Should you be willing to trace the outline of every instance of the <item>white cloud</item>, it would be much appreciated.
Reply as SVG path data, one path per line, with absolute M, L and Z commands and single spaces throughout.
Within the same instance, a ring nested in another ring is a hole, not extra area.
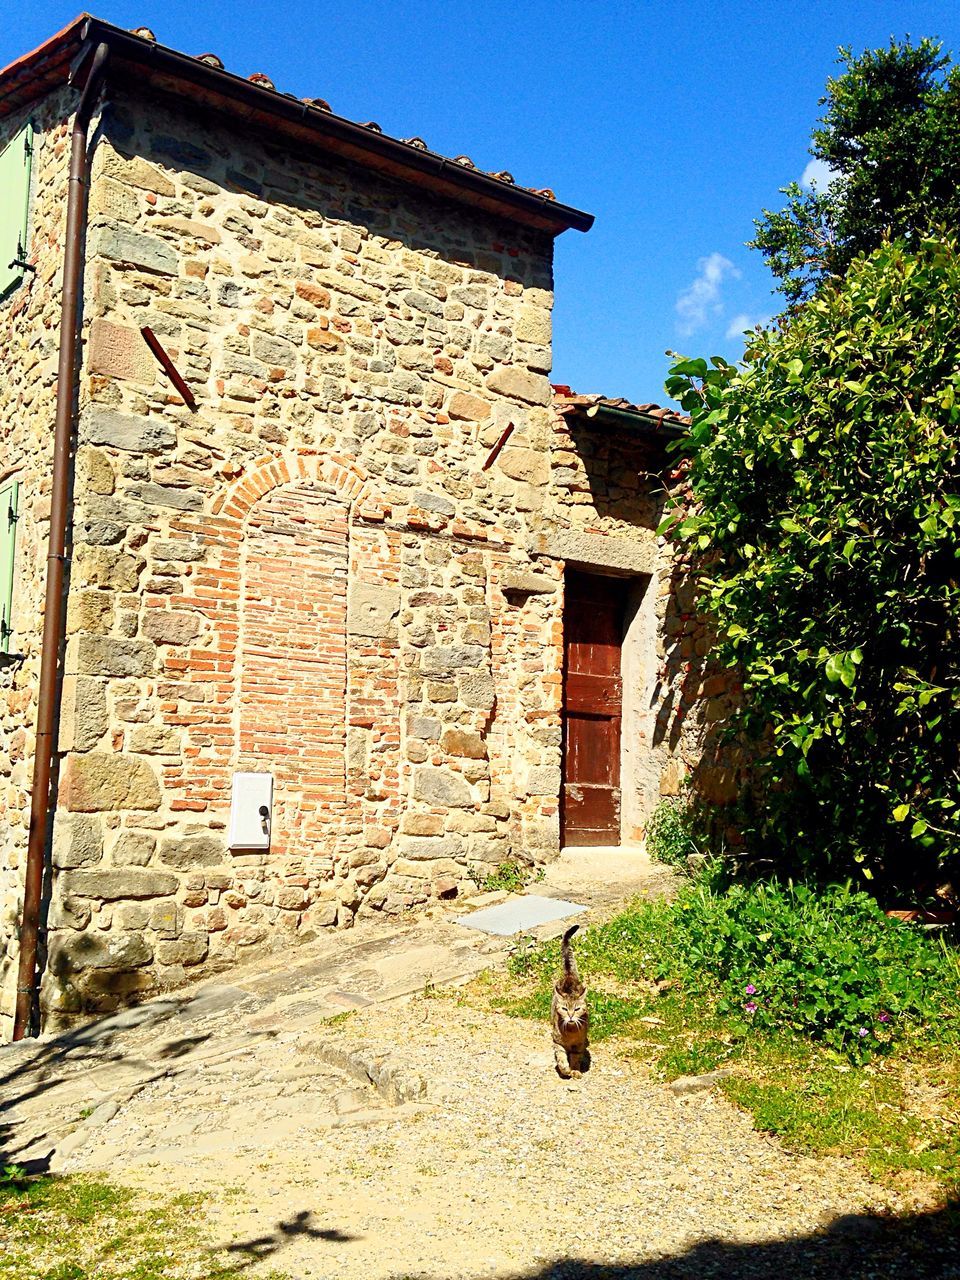
M 807 189 L 816 189 L 822 193 L 840 175 L 824 161 L 814 157 L 807 163 L 800 180 L 800 185 Z
M 751 330 L 758 326 L 767 326 L 771 317 L 764 315 L 751 315 L 747 313 L 739 313 L 732 318 L 726 331 L 725 338 L 730 340 L 742 337 L 745 331 Z
M 704 326 L 710 317 L 721 313 L 723 308 L 720 298 L 721 286 L 726 278 L 739 278 L 741 273 L 728 259 L 718 252 L 714 252 L 698 261 L 698 275 L 689 287 L 678 295 L 675 306 L 679 321 L 678 328 L 681 334 L 688 336 Z

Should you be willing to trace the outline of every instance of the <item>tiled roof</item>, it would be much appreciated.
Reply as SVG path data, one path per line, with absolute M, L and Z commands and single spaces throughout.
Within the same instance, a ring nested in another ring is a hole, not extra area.
M 552 189 L 520 186 L 508 170 L 482 172 L 469 156 L 445 157 L 431 150 L 422 138 L 391 139 L 376 122 L 353 122 L 335 114 L 328 102 L 318 97 L 301 98 L 279 91 L 270 76 L 258 71 L 245 78 L 225 70 L 221 59 L 212 51 L 189 56 L 159 44 L 150 28 L 140 26 L 128 32 L 83 13 L 76 20 L 38 48 L 0 71 L 0 119 L 64 83 L 82 43 L 106 39 L 120 65 L 134 64 L 142 74 L 134 82 L 148 86 L 153 78 L 162 89 L 201 85 L 217 101 L 246 98 L 241 118 L 259 120 L 273 113 L 325 135 L 325 146 L 401 176 L 406 169 L 410 178 L 436 190 L 449 190 L 453 196 L 470 191 L 473 203 L 493 209 L 498 199 L 496 189 L 501 188 L 503 205 L 516 211 L 518 219 L 559 231 L 569 227 L 587 231 L 593 222 L 592 216 L 558 202 Z M 532 212 L 540 205 L 541 218 L 518 216 L 525 205 Z M 248 85 L 265 92 L 255 102 L 249 94 Z M 365 130 L 369 140 L 365 143 L 357 133 Z
M 635 404 L 623 398 L 610 398 L 595 394 L 577 394 L 567 385 L 553 384 L 554 405 L 561 414 L 582 413 L 589 417 L 600 416 L 605 409 L 617 414 L 634 415 L 645 420 L 649 424 L 650 420 L 672 432 L 682 431 L 690 425 L 691 419 L 678 411 L 652 403 Z
M 77 49 L 80 25 L 87 15 L 80 16 L 37 49 L 20 57 L 0 71 L 0 115 L 1 119 L 65 83 L 68 77 L 71 62 Z

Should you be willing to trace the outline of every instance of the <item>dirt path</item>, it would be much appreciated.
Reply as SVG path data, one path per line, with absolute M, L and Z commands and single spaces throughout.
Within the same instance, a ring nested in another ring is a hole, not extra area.
M 623 1266 L 681 1256 L 719 1239 L 726 1249 L 810 1238 L 836 1219 L 882 1207 L 879 1190 L 840 1162 L 803 1160 L 787 1155 L 752 1129 L 749 1119 L 709 1092 L 678 1098 L 616 1052 L 601 1046 L 592 1071 L 579 1082 L 564 1083 L 553 1074 L 542 1028 L 496 1015 L 485 1016 L 450 999 L 415 998 L 403 1004 L 365 1009 L 319 1035 L 305 1031 L 269 1044 L 269 1067 L 262 1051 L 214 1064 L 190 1081 L 163 1079 L 141 1091 L 66 1167 L 104 1172 L 155 1191 L 207 1190 L 206 1222 L 211 1244 L 229 1244 L 252 1259 L 251 1276 L 276 1268 L 293 1276 L 358 1278 L 484 1276 L 524 1274 L 570 1257 Z M 347 1098 L 356 1109 L 337 1110 L 351 1090 L 348 1080 L 319 1060 L 332 1046 L 388 1048 L 427 1081 L 427 1102 L 395 1108 Z M 869 1236 L 873 1223 L 855 1229 Z
M 204 1192 L 200 1208 L 209 1245 L 228 1247 L 250 1276 L 374 1280 L 528 1277 L 532 1280 L 672 1280 L 707 1277 L 822 1280 L 960 1279 L 960 1265 L 927 1235 L 873 1215 L 902 1212 L 902 1206 L 843 1161 L 788 1156 L 715 1092 L 676 1095 L 614 1046 L 600 1044 L 588 1075 L 565 1083 L 554 1074 L 546 1027 L 479 1011 L 454 993 L 431 997 L 424 988 L 464 980 L 502 958 L 507 944 L 438 918 L 404 927 L 358 929 L 287 954 L 258 960 L 218 981 L 171 995 L 64 1037 L 0 1049 L 0 1155 L 60 1172 L 98 1172 L 156 1195 Z M 534 887 L 589 902 L 594 918 L 614 909 L 618 890 L 607 879 L 575 885 L 569 879 Z M 659 872 L 646 881 L 639 863 L 632 871 L 652 893 L 668 888 Z

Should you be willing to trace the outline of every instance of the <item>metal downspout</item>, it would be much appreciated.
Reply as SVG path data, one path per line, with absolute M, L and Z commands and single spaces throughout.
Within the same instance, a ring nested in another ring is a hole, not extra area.
M 66 223 L 48 557 L 28 847 L 20 935 L 19 967 L 13 1040 L 39 1028 L 32 1025 L 37 991 L 37 955 L 46 845 L 51 815 L 50 779 L 60 698 L 58 671 L 65 627 L 64 575 L 66 534 L 70 496 L 70 462 L 75 413 L 75 398 L 79 352 L 78 318 L 85 229 L 85 189 L 88 181 L 87 136 L 93 109 L 105 77 L 109 46 L 102 42 L 97 46 L 77 108 L 72 133 Z

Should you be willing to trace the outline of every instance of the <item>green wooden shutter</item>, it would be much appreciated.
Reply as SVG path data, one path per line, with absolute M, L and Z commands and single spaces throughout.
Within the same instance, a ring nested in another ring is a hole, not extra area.
M 33 126 L 29 122 L 0 153 L 0 298 L 16 287 L 23 278 L 26 255 L 31 168 L 33 149 Z
M 17 481 L 13 481 L 0 488 L 0 653 L 9 653 L 11 649 L 16 528 L 19 485 Z

